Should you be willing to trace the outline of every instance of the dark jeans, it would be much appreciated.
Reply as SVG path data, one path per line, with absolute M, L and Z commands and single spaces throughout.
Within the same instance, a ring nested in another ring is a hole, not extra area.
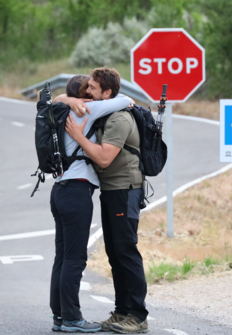
M 101 202 L 102 224 L 106 251 L 111 266 L 115 291 L 115 312 L 125 315 L 129 313 L 134 315 L 143 321 L 147 318 L 148 312 L 145 307 L 145 299 L 147 288 L 144 272 L 142 258 L 136 246 L 138 240 L 137 233 L 140 209 L 139 208 L 142 190 L 140 189 L 122 190 L 102 191 L 100 198 Z
M 56 226 L 55 246 L 56 255 L 52 271 L 50 295 L 50 306 L 54 315 L 60 316 L 64 319 L 69 321 L 81 319 L 82 315 L 80 309 L 79 294 L 80 282 L 82 277 L 82 273 L 86 266 L 87 256 L 87 247 L 93 210 L 92 195 L 94 191 L 94 186 L 88 182 L 79 180 L 69 180 L 67 184 L 55 183 L 52 189 L 51 196 L 51 210 L 54 217 Z

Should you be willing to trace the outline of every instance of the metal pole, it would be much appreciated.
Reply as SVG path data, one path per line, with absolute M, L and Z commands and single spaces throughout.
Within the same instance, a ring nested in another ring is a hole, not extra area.
M 172 237 L 174 236 L 174 232 L 173 211 L 173 169 L 172 165 L 173 157 L 172 159 L 173 147 L 172 126 L 172 105 L 171 103 L 167 103 L 167 107 L 165 112 L 166 116 L 166 141 L 168 149 L 168 155 L 166 169 L 166 180 L 167 202 L 167 235 L 168 237 Z

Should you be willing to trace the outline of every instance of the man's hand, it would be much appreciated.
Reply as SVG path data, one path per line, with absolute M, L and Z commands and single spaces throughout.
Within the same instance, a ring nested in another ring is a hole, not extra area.
M 80 124 L 80 125 L 76 123 L 72 115 L 70 113 L 66 120 L 66 126 L 65 128 L 69 135 L 78 142 L 78 136 L 79 138 L 80 134 L 83 134 L 84 128 L 88 120 L 86 117 L 82 124 Z
M 84 128 L 88 120 L 86 117 L 82 124 L 77 124 L 70 113 L 66 121 L 66 126 L 65 128 L 68 133 L 82 148 L 89 157 L 91 159 L 99 165 L 104 169 L 108 167 L 121 150 L 122 149 L 118 147 L 107 143 L 100 145 L 93 143 L 83 135 Z
M 86 114 L 86 110 L 90 115 L 91 113 L 91 112 L 87 105 L 86 106 L 85 102 L 90 102 L 94 100 L 90 99 L 78 99 L 73 97 L 69 97 L 65 94 L 64 94 L 57 96 L 53 101 L 54 103 L 61 102 L 62 102 L 70 106 L 70 107 L 75 113 L 78 117 L 82 117 Z
M 127 107 L 132 108 L 134 106 L 135 102 L 132 98 L 130 98 L 131 100 L 131 104 Z

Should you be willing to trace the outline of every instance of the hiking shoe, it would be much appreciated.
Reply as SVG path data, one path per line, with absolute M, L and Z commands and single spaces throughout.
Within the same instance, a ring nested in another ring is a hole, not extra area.
M 110 328 L 110 324 L 115 323 L 117 323 L 125 319 L 126 317 L 127 316 L 118 313 L 112 312 L 110 312 L 111 316 L 110 318 L 104 321 L 97 321 L 95 322 L 99 323 L 102 327 L 101 331 L 108 331 L 112 330 Z
M 52 331 L 58 332 L 61 331 L 62 322 L 62 318 L 54 315 L 50 317 L 53 318 L 53 322 Z
M 61 327 L 61 331 L 69 333 L 81 332 L 86 333 L 91 333 L 100 331 L 102 327 L 101 326 L 100 324 L 96 323 L 90 323 L 83 319 L 79 320 L 69 321 L 63 320 L 63 323 Z
M 148 331 L 148 326 L 147 319 L 143 321 L 142 321 L 134 315 L 128 314 L 126 318 L 122 321 L 117 323 L 111 323 L 110 326 L 110 330 L 115 332 L 118 333 L 124 334 L 141 333 L 147 333 Z

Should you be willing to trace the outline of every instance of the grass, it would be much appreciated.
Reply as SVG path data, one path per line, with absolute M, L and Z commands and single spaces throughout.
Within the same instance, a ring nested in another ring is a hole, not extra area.
M 166 280 L 170 282 L 174 281 L 175 279 L 186 278 L 186 275 L 192 270 L 195 265 L 190 261 L 183 261 L 185 262 L 181 265 L 177 265 L 168 263 L 164 263 L 162 262 L 158 265 L 153 262 L 151 266 L 149 266 L 149 270 L 146 275 L 147 282 L 151 284 L 157 283 L 158 282 L 162 279 Z
M 211 257 L 207 257 L 201 262 L 193 262 L 189 260 L 188 261 L 184 260 L 182 265 L 178 265 L 169 263 L 164 263 L 162 262 L 158 265 L 153 262 L 146 274 L 146 278 L 148 283 L 153 284 L 160 282 L 161 280 L 165 280 L 169 282 L 173 282 L 174 280 L 185 279 L 189 278 L 192 275 L 196 275 L 197 273 L 201 275 L 205 275 L 213 273 L 222 268 L 223 267 L 215 267 L 215 265 L 220 265 L 224 266 L 226 262 L 226 258 L 224 261 L 220 259 L 216 259 Z M 228 264 L 227 270 L 232 267 L 232 265 Z
M 71 66 L 67 58 L 43 63 L 34 62 L 28 63 L 28 61 L 22 59 L 16 64 L 12 64 L 11 70 L 5 70 L 3 66 L 0 70 L 0 96 L 3 96 L 11 98 L 24 99 L 19 93 L 19 91 L 27 87 L 48 79 L 61 73 L 76 74 L 89 74 L 89 67 L 78 68 Z M 173 113 L 200 117 L 217 120 L 219 119 L 219 110 L 218 101 L 205 101 L 193 99 L 189 99 L 188 101 L 182 104 L 174 104 L 173 109 Z M 130 64 L 111 64 L 110 66 L 117 69 L 123 78 L 130 81 Z M 64 89 L 60 89 L 52 93 L 54 96 L 64 92 Z M 90 67 L 94 68 L 95 66 Z
M 170 281 L 180 279 L 186 279 L 193 276 L 201 276 L 216 272 L 229 271 L 232 267 L 232 208 L 231 204 L 232 194 L 231 183 L 232 185 L 232 169 L 225 173 L 213 178 L 211 178 L 185 191 L 174 198 L 174 223 L 175 231 L 174 238 L 168 238 L 166 235 L 166 210 L 165 206 L 157 208 L 150 212 L 141 216 L 140 220 L 138 233 L 139 239 L 138 248 L 143 256 L 145 272 L 147 277 L 148 282 L 153 283 L 163 281 Z M 99 244 L 88 263 L 91 268 L 96 271 L 100 271 L 102 275 L 110 276 L 110 270 L 103 245 Z

